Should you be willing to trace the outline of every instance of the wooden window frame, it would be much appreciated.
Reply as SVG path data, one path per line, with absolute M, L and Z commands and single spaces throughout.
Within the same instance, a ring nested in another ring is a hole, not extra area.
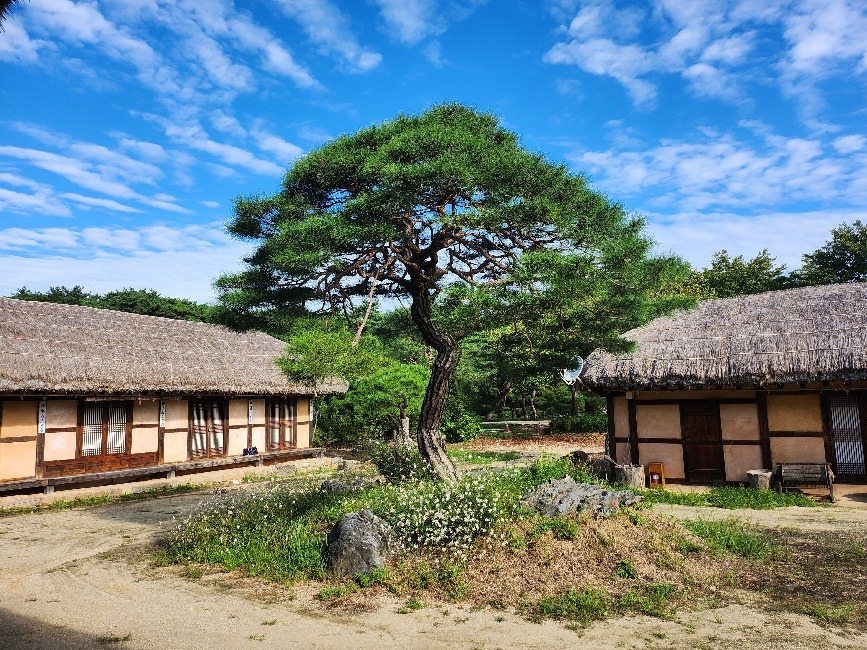
M 221 458 L 228 456 L 229 436 L 229 424 L 228 420 L 229 408 L 228 399 L 217 397 L 197 397 L 188 399 L 188 460 L 198 460 L 208 458 Z M 206 450 L 204 455 L 193 455 L 194 415 L 195 406 L 197 402 L 207 402 L 205 425 L 206 429 Z M 222 411 L 223 449 L 218 453 L 212 450 L 211 443 L 212 435 L 214 428 L 210 405 L 214 402 L 221 403 Z
M 102 400 L 98 401 L 78 400 L 77 417 L 76 448 L 75 456 L 76 460 L 103 461 L 119 458 L 123 458 L 132 455 L 132 436 L 133 402 L 129 400 L 117 399 L 119 400 Z M 102 446 L 100 454 L 83 455 L 84 413 L 87 406 L 103 405 L 102 428 Z M 106 416 L 106 408 L 113 403 L 123 403 L 125 407 L 125 451 L 121 453 L 107 453 L 109 419 Z
M 269 451 L 276 451 L 297 449 L 298 418 L 298 398 L 270 398 L 266 400 L 266 446 Z M 276 444 L 272 443 L 272 438 L 271 433 L 275 423 L 271 416 L 273 404 L 291 403 L 292 413 L 292 417 L 290 420 L 280 417 L 276 422 L 276 426 L 279 430 L 279 442 Z

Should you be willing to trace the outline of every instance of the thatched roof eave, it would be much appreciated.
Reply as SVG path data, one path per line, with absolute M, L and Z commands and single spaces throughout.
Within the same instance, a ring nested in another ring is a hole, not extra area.
M 257 396 L 321 395 L 346 391 L 346 383 L 336 377 L 313 384 L 289 380 L 275 362 L 284 352 L 284 342 L 260 332 L 237 332 L 221 326 L 84 307 L 0 298 L 0 394 L 127 395 L 196 395 Z
M 624 334 L 624 338 L 635 341 L 637 349 L 629 354 L 610 354 L 600 348 L 589 356 L 581 378 L 585 385 L 596 391 L 629 390 L 681 390 L 714 388 L 763 387 L 786 384 L 842 383 L 867 380 L 867 283 L 802 288 L 702 302 L 696 309 L 657 319 L 647 325 Z

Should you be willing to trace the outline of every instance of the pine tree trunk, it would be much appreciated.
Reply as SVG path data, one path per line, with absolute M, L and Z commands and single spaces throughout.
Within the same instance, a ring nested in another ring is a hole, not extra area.
M 572 401 L 571 406 L 571 415 L 576 417 L 579 413 L 579 400 L 578 398 L 579 390 L 577 385 L 573 383 L 569 386 L 571 394 Z
M 431 297 L 425 287 L 419 287 L 413 292 L 413 301 L 411 307 L 411 315 L 425 342 L 437 352 L 431 371 L 431 375 L 423 401 L 416 435 L 419 451 L 433 472 L 435 476 L 443 480 L 451 481 L 457 479 L 457 472 L 446 452 L 445 445 L 441 430 L 446 403 L 461 354 L 459 343 L 455 338 L 440 329 L 433 321 Z

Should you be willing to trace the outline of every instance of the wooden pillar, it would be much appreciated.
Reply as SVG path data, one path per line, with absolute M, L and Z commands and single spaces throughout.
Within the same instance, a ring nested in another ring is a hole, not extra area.
M 773 470 L 772 462 L 768 421 L 767 406 L 767 391 L 757 391 L 756 395 L 759 426 L 760 442 L 763 468 Z
M 627 398 L 629 425 L 629 442 L 631 462 L 634 466 L 639 464 L 639 456 L 637 428 L 636 406 L 634 396 L 631 398 Z
M 605 454 L 616 460 L 616 446 L 615 437 L 614 414 L 614 397 L 609 393 L 606 397 L 607 421 L 607 432 L 605 448 Z

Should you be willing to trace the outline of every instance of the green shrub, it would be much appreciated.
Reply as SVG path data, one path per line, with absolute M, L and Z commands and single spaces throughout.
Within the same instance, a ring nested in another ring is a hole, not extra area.
M 623 594 L 619 600 L 618 604 L 621 608 L 636 611 L 651 616 L 666 618 L 674 614 L 674 608 L 667 602 L 676 594 L 676 586 L 668 583 L 651 583 L 628 591 Z
M 848 604 L 837 607 L 819 604 L 809 606 L 805 607 L 805 613 L 820 621 L 837 624 L 851 622 L 854 609 L 854 605 Z
M 481 420 L 463 404 L 455 399 L 450 399 L 445 411 L 441 429 L 446 441 L 451 443 L 462 442 L 468 442 L 478 439 L 482 432 Z
M 395 443 L 376 442 L 368 444 L 367 449 L 370 459 L 384 477 L 390 481 L 395 482 L 423 480 L 430 478 L 430 471 L 427 464 L 416 447 Z
M 633 562 L 628 559 L 622 559 L 616 564 L 614 572 L 616 576 L 628 579 L 636 579 L 638 576 L 637 570 Z
M 606 412 L 600 412 L 596 413 L 583 413 L 573 416 L 566 416 L 553 419 L 550 424 L 552 433 L 597 433 L 606 432 L 608 428 L 608 420 Z

